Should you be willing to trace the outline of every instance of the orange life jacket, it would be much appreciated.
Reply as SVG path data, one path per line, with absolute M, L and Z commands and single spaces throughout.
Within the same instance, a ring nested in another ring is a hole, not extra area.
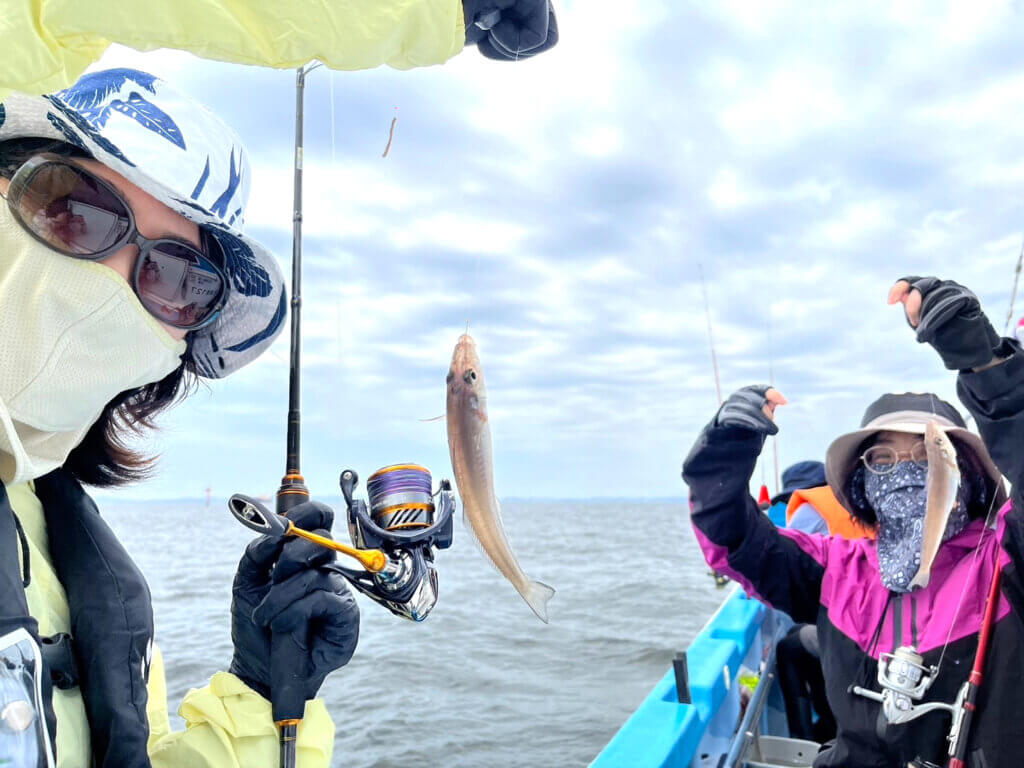
M 875 539 L 875 531 L 853 520 L 850 514 L 838 501 L 830 487 L 828 485 L 815 488 L 797 490 L 793 492 L 787 505 L 786 518 L 788 526 L 797 508 L 807 502 L 820 514 L 827 524 L 830 535 L 853 539 L 866 537 Z

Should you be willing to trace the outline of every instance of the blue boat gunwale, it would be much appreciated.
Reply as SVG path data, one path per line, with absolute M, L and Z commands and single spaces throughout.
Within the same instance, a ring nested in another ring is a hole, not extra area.
M 770 610 L 756 599 L 747 597 L 737 585 L 687 648 L 687 660 L 692 704 L 679 704 L 674 671 L 670 669 L 594 760 L 590 768 L 612 768 L 622 766 L 642 766 L 646 768 L 682 768 L 699 764 L 697 753 L 701 743 L 713 728 L 716 715 L 725 714 L 726 701 L 741 666 L 755 667 L 763 649 L 762 630 Z M 726 716 L 732 728 L 736 721 Z M 718 736 L 730 737 L 730 733 Z

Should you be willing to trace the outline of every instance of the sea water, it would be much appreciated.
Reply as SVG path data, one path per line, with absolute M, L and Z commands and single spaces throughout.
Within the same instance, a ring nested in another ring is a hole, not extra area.
M 337 726 L 333 766 L 348 768 L 582 766 L 592 760 L 670 666 L 675 651 L 683 650 L 725 596 L 707 573 L 680 500 L 673 502 L 510 501 L 503 504 L 504 524 L 525 572 L 558 590 L 549 604 L 550 624 L 545 626 L 478 550 L 458 520 L 453 547 L 439 553 L 439 603 L 425 622 L 416 624 L 397 617 L 360 595 L 361 639 L 352 662 L 329 677 L 320 691 Z M 105 501 L 100 508 L 148 579 L 153 594 L 157 642 L 164 653 L 172 714 L 189 688 L 203 685 L 215 671 L 226 669 L 231 657 L 229 606 L 233 573 L 251 534 L 231 518 L 223 498 L 206 505 L 205 501 L 147 502 Z M 339 515 L 334 535 L 348 542 L 343 513 Z

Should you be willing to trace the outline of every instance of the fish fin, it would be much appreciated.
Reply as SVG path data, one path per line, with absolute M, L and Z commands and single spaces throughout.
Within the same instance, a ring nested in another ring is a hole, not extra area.
M 472 524 L 469 516 L 467 512 L 465 503 L 463 503 L 462 516 L 462 520 L 463 526 L 477 550 L 488 564 L 493 568 L 494 572 L 503 578 L 506 578 L 487 551 L 477 534 Z M 496 518 L 498 526 L 503 532 L 505 529 L 500 504 L 495 501 L 495 506 Z M 511 542 L 508 547 L 511 548 Z M 505 535 L 507 540 L 507 532 Z
M 522 596 L 533 611 L 545 624 L 549 623 L 547 608 L 547 602 L 555 595 L 555 590 L 550 586 L 538 581 L 531 581 L 526 591 Z
M 442 414 L 435 417 L 429 418 L 419 419 L 420 422 L 433 422 L 441 420 L 445 418 L 447 414 Z
M 500 571 L 494 563 L 491 557 L 487 552 L 475 531 L 466 512 L 465 505 L 463 503 L 462 520 L 463 526 L 469 538 L 479 553 L 497 574 L 503 576 Z
M 547 612 L 547 603 L 556 591 L 550 586 L 538 581 L 528 581 L 526 590 L 519 593 L 533 611 L 545 624 L 549 623 Z M 463 504 L 462 519 L 463 526 L 469 538 L 483 558 L 497 574 L 503 578 L 507 578 L 501 571 L 483 545 L 475 531 L 466 512 L 465 504 Z M 496 505 L 496 509 L 499 526 L 504 530 L 501 516 L 500 505 Z

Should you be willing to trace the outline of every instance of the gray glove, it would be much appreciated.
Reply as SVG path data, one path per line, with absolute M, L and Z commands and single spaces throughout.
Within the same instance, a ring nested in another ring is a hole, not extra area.
M 763 409 L 767 402 L 766 393 L 771 387 L 767 385 L 751 385 L 738 390 L 727 399 L 720 408 L 713 422 L 714 426 L 729 426 L 745 428 L 758 432 L 765 436 L 778 434 L 778 426 L 764 413 Z

